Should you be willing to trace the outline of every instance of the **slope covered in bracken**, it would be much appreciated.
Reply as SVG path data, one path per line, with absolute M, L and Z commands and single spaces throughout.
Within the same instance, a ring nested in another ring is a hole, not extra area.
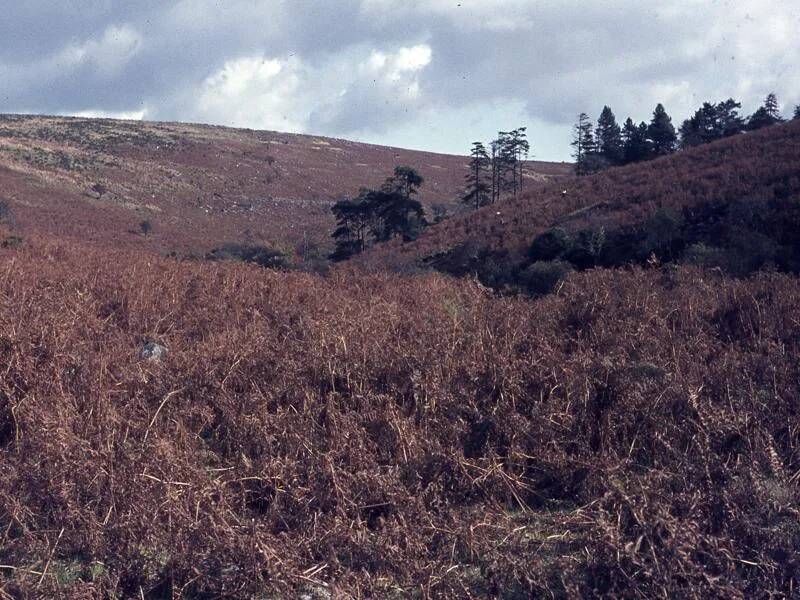
M 469 242 L 491 250 L 500 249 L 523 255 L 535 236 L 554 226 L 575 230 L 586 227 L 612 229 L 641 222 L 663 209 L 676 211 L 734 201 L 785 199 L 800 196 L 800 120 L 783 124 L 692 149 L 652 161 L 611 169 L 595 175 L 559 181 L 535 188 L 515 199 L 510 198 L 477 211 L 452 218 L 430 229 L 417 242 L 379 247 L 363 260 L 364 264 L 376 267 L 408 268 L 425 258 Z
M 398 164 L 416 167 L 426 180 L 422 198 L 427 207 L 440 203 L 452 212 L 458 209 L 467 159 L 462 157 L 384 147 L 319 137 L 174 123 L 153 123 L 96 119 L 0 115 L 0 200 L 12 209 L 17 227 L 80 239 L 182 254 L 204 252 L 223 243 L 254 243 L 275 246 L 287 251 L 327 246 L 334 221 L 329 211 L 333 201 L 343 194 L 356 194 L 360 186 L 379 186 Z M 528 163 L 527 181 L 532 185 L 569 172 L 566 164 Z M 142 220 L 153 226 L 148 236 L 139 235 Z
M 0 249 L 0 589 L 5 597 L 123 598 L 388 597 L 792 597 L 800 584 L 800 407 L 796 385 L 800 375 L 800 286 L 793 276 L 770 274 L 739 281 L 689 267 L 592 271 L 570 275 L 557 293 L 538 300 L 494 296 L 472 282 L 437 276 L 279 273 L 241 264 L 176 261 L 145 253 L 33 236 Z M 139 352 L 148 340 L 169 348 L 162 361 L 143 360 Z

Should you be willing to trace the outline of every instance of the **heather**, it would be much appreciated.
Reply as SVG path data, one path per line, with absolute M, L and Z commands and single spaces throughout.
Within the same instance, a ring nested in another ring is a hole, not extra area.
M 0 250 L 0 589 L 12 597 L 282 597 L 301 594 L 365 597 L 689 596 L 708 597 L 793 596 L 798 586 L 800 435 L 797 397 L 800 291 L 796 278 L 771 272 L 734 280 L 711 268 L 653 265 L 570 273 L 553 293 L 538 299 L 496 295 L 473 281 L 434 274 L 404 276 L 336 270 L 326 278 L 230 262 L 190 262 L 31 235 Z M 162 360 L 143 359 L 140 349 L 150 341 L 168 348 Z

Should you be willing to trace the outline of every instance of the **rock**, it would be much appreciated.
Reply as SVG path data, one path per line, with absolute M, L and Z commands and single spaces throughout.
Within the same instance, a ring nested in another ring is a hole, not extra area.
M 140 358 L 147 360 L 159 362 L 165 358 L 169 350 L 163 345 L 153 342 L 146 342 L 143 346 L 140 352 Z

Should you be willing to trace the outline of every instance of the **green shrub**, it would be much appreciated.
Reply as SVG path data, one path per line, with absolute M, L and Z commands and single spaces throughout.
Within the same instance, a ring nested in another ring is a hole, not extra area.
M 686 252 L 684 258 L 687 263 L 708 268 L 717 267 L 721 268 L 726 266 L 726 253 L 724 249 L 707 245 L 702 243 L 696 243 L 689 247 Z
M 526 268 L 522 275 L 522 282 L 526 290 L 532 294 L 546 294 L 552 291 L 561 280 L 569 273 L 573 270 L 572 265 L 565 261 L 557 260 L 551 261 L 539 261 L 535 262 Z
M 655 254 L 660 260 L 672 260 L 679 256 L 685 246 L 685 223 L 682 215 L 673 210 L 665 209 L 659 209 L 643 226 L 644 237 L 640 250 L 640 254 L 643 258 Z
M 565 229 L 557 227 L 548 230 L 534 239 L 529 250 L 529 256 L 532 261 L 550 261 L 561 257 L 567 252 L 570 246 L 570 237 Z
M 596 265 L 598 259 L 602 253 L 605 245 L 605 230 L 601 228 L 597 230 L 589 229 L 585 229 L 578 232 L 573 242 L 564 257 L 578 269 L 585 269 L 590 268 Z
M 232 243 L 228 243 L 219 248 L 214 249 L 206 255 L 206 259 L 215 261 L 220 260 L 235 260 L 246 262 L 253 263 L 265 268 L 280 269 L 288 269 L 292 266 L 288 256 L 282 252 L 265 246 Z

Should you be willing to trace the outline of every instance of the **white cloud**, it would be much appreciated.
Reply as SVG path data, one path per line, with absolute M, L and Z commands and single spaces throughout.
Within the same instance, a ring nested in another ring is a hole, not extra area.
M 51 59 L 52 64 L 60 68 L 73 68 L 83 65 L 88 65 L 96 69 L 103 75 L 115 75 L 138 53 L 142 46 L 143 38 L 138 32 L 128 25 L 112 25 L 106 29 L 99 39 L 90 39 L 80 43 L 68 45 L 57 55 Z
M 422 101 L 423 93 L 418 76 L 432 62 L 432 49 L 425 44 L 397 48 L 392 50 L 363 48 L 321 64 L 313 64 L 297 56 L 281 57 L 247 56 L 227 61 L 221 68 L 207 77 L 196 90 L 185 96 L 190 108 L 183 118 L 236 126 L 297 132 L 338 133 L 380 126 L 379 120 L 410 110 Z
M 141 110 L 129 111 L 111 111 L 96 109 L 81 110 L 76 112 L 71 112 L 59 113 L 64 116 L 73 116 L 87 118 L 100 118 L 126 120 L 139 121 L 144 120 L 147 116 L 148 112 L 146 108 Z
M 293 132 L 304 131 L 307 118 L 303 111 L 302 88 L 307 75 L 300 60 L 293 57 L 282 59 L 249 56 L 228 61 L 221 69 L 207 78 L 202 84 L 193 109 L 195 119 L 223 124 L 263 129 L 277 129 Z

